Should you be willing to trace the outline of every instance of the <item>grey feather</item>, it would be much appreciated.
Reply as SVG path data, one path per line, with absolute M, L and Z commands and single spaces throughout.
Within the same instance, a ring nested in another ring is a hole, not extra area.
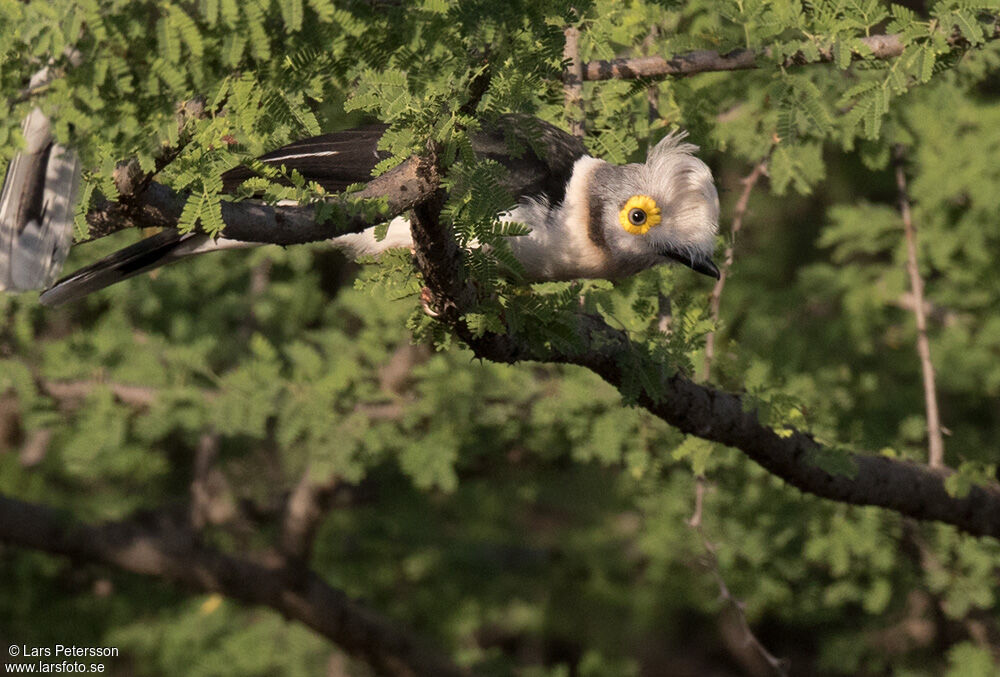
M 36 107 L 26 118 L 21 128 L 27 146 L 16 154 L 6 174 L 0 197 L 0 291 L 25 291 L 45 288 L 56 278 L 68 253 L 72 237 L 74 204 L 80 173 L 80 165 L 75 153 L 53 142 L 47 117 Z

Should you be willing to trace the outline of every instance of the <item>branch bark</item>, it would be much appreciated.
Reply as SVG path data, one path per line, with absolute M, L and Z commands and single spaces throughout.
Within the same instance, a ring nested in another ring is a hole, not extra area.
M 377 673 L 397 677 L 462 677 L 470 674 L 416 638 L 398 629 L 393 622 L 345 595 L 327 584 L 312 570 L 290 570 L 227 554 L 198 542 L 184 517 L 155 513 L 120 522 L 91 525 L 76 523 L 46 508 L 0 495 L 0 541 L 86 561 L 100 563 L 138 574 L 173 581 L 196 591 L 215 592 L 243 602 L 271 607 L 288 618 L 300 621 L 338 645 L 346 652 L 370 665 Z
M 829 473 L 818 466 L 816 459 L 837 451 L 817 441 L 810 435 L 796 430 L 786 436 L 759 422 L 756 410 L 748 410 L 742 396 L 700 385 L 679 374 L 664 378 L 662 399 L 654 399 L 646 392 L 640 394 L 638 404 L 683 432 L 739 449 L 771 473 L 803 491 L 843 503 L 880 506 L 919 519 L 949 523 L 970 534 L 1000 538 L 1000 486 L 996 483 L 973 487 L 969 494 L 960 498 L 948 494 L 944 481 L 952 471 L 881 456 L 846 452 L 846 459 L 856 469 L 852 476 Z M 534 354 L 509 336 L 488 336 L 480 340 L 463 337 L 480 357 L 508 363 L 520 360 L 536 360 L 566 363 L 587 367 L 619 389 L 628 381 L 620 356 L 633 348 L 624 333 L 612 328 L 598 318 L 581 316 L 579 330 L 588 348 L 576 354 L 546 355 Z
M 590 61 L 584 66 L 583 79 L 590 81 L 617 79 L 657 78 L 686 76 L 706 72 L 731 71 L 756 69 L 768 60 L 774 59 L 775 53 L 770 46 L 758 49 L 738 49 L 725 53 L 709 50 L 698 50 L 667 57 L 661 56 L 651 56 Z M 899 34 L 864 36 L 860 40 L 868 49 L 872 58 L 883 60 L 898 57 L 903 53 L 904 44 Z M 829 46 L 819 48 L 819 61 L 807 62 L 802 54 L 797 54 L 783 60 L 780 66 L 787 67 L 812 63 L 826 63 L 834 60 L 833 49 Z M 960 35 L 952 35 L 948 41 L 951 46 L 958 48 L 967 44 Z M 987 39 L 1000 39 L 1000 26 L 997 26 Z M 859 59 L 869 56 L 855 53 L 852 58 Z
M 580 30 L 575 26 L 570 26 L 564 29 L 565 43 L 563 57 L 566 66 L 563 74 L 565 107 L 566 115 L 569 122 L 570 132 L 574 137 L 583 138 L 585 131 L 585 110 L 582 90 L 583 72 L 583 65 L 579 52 L 579 46 Z
M 904 233 L 907 250 L 907 270 L 914 303 L 913 308 L 917 330 L 917 350 L 921 365 L 925 403 L 928 437 L 928 464 L 933 467 L 944 466 L 944 446 L 936 390 L 934 366 L 931 357 L 927 329 L 923 281 L 920 275 L 916 242 L 916 227 L 913 221 L 904 166 L 905 158 L 905 151 L 901 145 L 894 149 L 895 171 L 898 193 L 899 207 L 904 227 Z
M 240 241 L 289 245 L 325 240 L 338 235 L 360 231 L 386 221 L 411 208 L 432 194 L 438 187 L 439 177 L 434 166 L 415 156 L 390 171 L 370 181 L 361 191 L 332 198 L 324 207 L 335 211 L 332 218 L 321 223 L 317 221 L 317 206 L 272 206 L 253 201 L 222 202 L 222 214 L 225 225 L 220 236 Z M 87 213 L 88 237 L 93 240 L 127 228 L 139 227 L 170 228 L 176 226 L 186 201 L 186 196 L 158 183 L 152 183 L 138 194 L 123 202 L 104 201 Z M 356 202 L 384 198 L 384 208 L 359 208 Z

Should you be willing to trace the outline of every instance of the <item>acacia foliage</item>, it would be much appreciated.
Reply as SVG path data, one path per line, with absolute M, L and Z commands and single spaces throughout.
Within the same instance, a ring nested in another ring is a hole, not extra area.
M 156 179 L 191 195 L 182 225 L 219 228 L 220 171 L 295 138 L 373 118 L 390 123 L 382 172 L 433 139 L 449 167 L 449 217 L 481 298 L 466 320 L 474 331 L 511 330 L 541 350 L 573 351 L 575 338 L 566 314 L 585 307 L 628 331 L 636 345 L 684 373 L 697 374 L 707 330 L 721 332 L 713 373 L 723 386 L 745 390 L 770 425 L 805 429 L 832 445 L 920 460 L 925 456 L 923 409 L 912 314 L 906 307 L 905 249 L 889 162 L 893 147 L 905 146 L 944 419 L 954 492 L 995 472 L 1000 384 L 1000 277 L 997 273 L 1000 128 L 996 6 L 966 2 L 896 5 L 870 0 L 816 2 L 711 0 L 689 2 L 367 2 L 206 0 L 195 3 L 83 0 L 37 3 L 0 0 L 0 84 L 13 112 L 0 122 L 0 158 L 10 158 L 26 107 L 39 104 L 56 121 L 56 135 L 78 148 L 88 169 L 82 210 L 100 195 L 116 197 L 110 170 L 124 157 L 151 171 L 164 145 L 184 148 Z M 449 647 L 460 663 L 529 675 L 621 675 L 670 669 L 669 656 L 689 652 L 708 669 L 724 634 L 712 627 L 720 607 L 714 577 L 698 565 L 704 547 L 689 527 L 695 474 L 709 477 L 703 528 L 718 548 L 718 568 L 767 646 L 806 674 L 988 675 L 997 646 L 996 543 L 963 537 L 946 527 L 914 525 L 891 513 L 842 506 L 796 494 L 736 452 L 672 431 L 585 372 L 552 366 L 506 367 L 477 363 L 418 307 L 419 281 L 405 252 L 359 269 L 316 245 L 208 257 L 118 286 L 67 310 L 42 310 L 32 297 L 0 297 L 1 491 L 99 521 L 186 500 L 199 442 L 207 433 L 219 438 L 217 513 L 204 538 L 235 551 L 262 549 L 274 541 L 277 507 L 301 474 L 363 486 L 357 503 L 335 508 L 322 523 L 312 563 L 327 580 Z M 636 159 L 670 127 L 686 127 L 716 171 L 729 215 L 741 174 L 767 156 L 771 181 L 753 194 L 717 328 L 710 321 L 707 284 L 684 270 L 659 268 L 622 283 L 517 285 L 496 217 L 512 200 L 495 188 L 499 169 L 470 156 L 468 133 L 511 110 L 562 123 L 562 27 L 580 24 L 582 59 L 770 46 L 758 69 L 657 82 L 651 118 L 646 81 L 585 83 L 587 143 L 593 153 L 616 163 Z M 3 634 L 21 643 L 121 645 L 141 674 L 315 674 L 331 647 L 269 614 L 49 558 L 5 548 L 1 554 Z M 893 59 L 873 59 L 859 39 L 881 31 L 900 34 L 904 53 Z M 291 189 L 265 181 L 269 199 L 316 199 L 318 188 L 297 180 Z M 26 79 L 50 58 L 59 77 L 22 101 Z M 90 260 L 128 239 L 123 235 L 77 249 L 71 264 Z M 203 98 L 207 115 L 177 123 L 178 102 Z M 627 392 L 657 391 L 656 376 L 634 368 Z M 114 384 L 142 385 L 150 396 L 139 404 L 115 394 Z M 440 351 L 412 354 L 405 327 Z M 60 397 L 53 383 L 85 383 L 83 396 Z M 488 69 L 489 86 L 477 102 L 467 92 Z M 40 430 L 51 435 L 42 455 L 28 453 Z M 409 361 L 403 380 L 388 377 L 393 359 Z M 669 333 L 661 332 L 663 297 L 670 297 Z M 101 580 L 113 582 L 113 596 L 91 594 Z

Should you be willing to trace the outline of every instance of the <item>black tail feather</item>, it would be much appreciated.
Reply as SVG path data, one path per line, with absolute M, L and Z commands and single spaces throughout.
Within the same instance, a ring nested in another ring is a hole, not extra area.
M 112 254 L 60 280 L 50 288 L 41 294 L 40 301 L 45 305 L 54 306 L 78 299 L 89 294 L 172 261 L 179 247 L 192 238 L 204 238 L 204 235 L 193 233 L 183 234 L 171 229 L 145 239 Z

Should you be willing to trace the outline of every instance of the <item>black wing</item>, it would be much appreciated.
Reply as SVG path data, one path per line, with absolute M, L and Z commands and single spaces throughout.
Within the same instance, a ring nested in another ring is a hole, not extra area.
M 553 203 L 561 202 L 574 162 L 586 152 L 580 140 L 545 122 L 526 115 L 506 115 L 487 131 L 473 135 L 473 150 L 481 157 L 492 159 L 505 166 L 510 173 L 503 186 L 515 197 L 546 195 Z M 284 167 L 288 171 L 297 170 L 305 179 L 315 181 L 331 192 L 341 191 L 351 184 L 369 181 L 375 165 L 389 154 L 377 148 L 378 141 L 387 128 L 386 124 L 370 126 L 312 137 L 274 150 L 258 158 L 262 162 Z M 223 174 L 224 189 L 231 192 L 243 181 L 255 175 L 250 168 L 238 167 Z
M 258 158 L 261 162 L 284 167 L 289 171 L 296 170 L 308 180 L 315 181 L 331 192 L 338 192 L 355 183 L 362 183 L 370 180 L 372 170 L 381 159 L 388 157 L 388 153 L 377 149 L 378 142 L 387 127 L 383 125 L 373 125 L 365 127 L 326 134 L 298 141 L 270 152 Z M 230 192 L 247 179 L 256 175 L 247 167 L 237 167 L 223 174 L 224 191 Z

